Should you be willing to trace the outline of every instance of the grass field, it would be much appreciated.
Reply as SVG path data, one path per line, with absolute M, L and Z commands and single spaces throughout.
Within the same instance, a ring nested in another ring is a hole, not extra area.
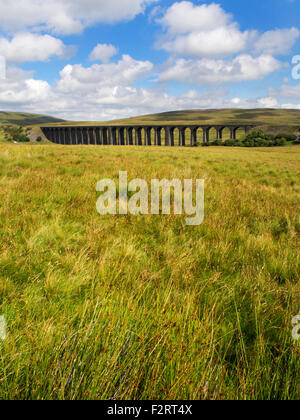
M 86 147 L 73 147 L 50 145 L 16 145 L 0 143 L 0 312 L 7 320 L 8 338 L 0 344 L 0 399 L 299 399 L 300 343 L 293 340 L 291 319 L 299 313 L 300 291 L 299 283 L 300 267 L 299 251 L 300 227 L 299 211 L 300 199 L 300 150 L 299 146 L 273 149 L 191 148 L 182 149 Z M 187 228 L 183 216 L 99 216 L 96 211 L 96 182 L 108 177 L 118 180 L 119 170 L 127 170 L 129 179 L 142 177 L 150 182 L 151 178 L 206 178 L 206 209 L 204 225 Z

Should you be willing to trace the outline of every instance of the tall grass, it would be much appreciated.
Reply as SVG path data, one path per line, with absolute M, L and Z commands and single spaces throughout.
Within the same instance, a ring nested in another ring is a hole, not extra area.
M 291 320 L 299 311 L 299 261 L 300 148 L 266 149 L 174 148 L 68 147 L 49 145 L 0 145 L 0 314 L 6 317 L 8 329 L 7 339 L 0 344 L 0 399 L 299 399 L 299 342 L 293 341 Z M 127 170 L 129 178 L 143 178 L 150 182 L 151 178 L 206 178 L 206 211 L 204 225 L 197 227 L 186 227 L 183 216 L 99 216 L 96 211 L 96 182 L 103 178 L 118 179 L 119 170 Z

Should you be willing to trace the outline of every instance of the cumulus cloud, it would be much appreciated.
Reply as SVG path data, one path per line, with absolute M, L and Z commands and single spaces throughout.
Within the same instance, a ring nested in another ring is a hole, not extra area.
M 98 44 L 93 50 L 88 58 L 92 61 L 100 61 L 105 63 L 109 61 L 111 57 L 112 57 L 117 54 L 118 51 L 116 47 L 110 44 Z
M 46 81 L 34 79 L 32 72 L 25 72 L 16 68 L 7 68 L 5 81 L 0 79 L 0 107 L 3 109 L 13 107 L 13 109 L 26 107 L 28 105 L 34 109 L 39 104 L 48 100 L 51 92 L 51 87 Z
M 288 54 L 291 50 L 300 35 L 300 31 L 296 28 L 292 27 L 294 28 L 277 30 L 268 31 L 259 36 L 255 44 L 255 48 L 258 52 L 262 52 L 274 55 Z
M 211 92 L 201 93 L 192 90 L 185 94 L 178 97 L 170 95 L 160 89 L 149 89 L 132 87 L 133 79 L 139 76 L 144 68 L 150 68 L 149 64 L 143 64 L 132 60 L 131 64 L 132 70 L 126 77 L 118 74 L 118 68 L 131 59 L 125 56 L 120 63 L 116 63 L 114 68 L 104 64 L 102 69 L 96 67 L 84 68 L 80 66 L 66 66 L 60 74 L 60 79 L 56 87 L 51 88 L 47 82 L 40 80 L 35 80 L 33 74 L 16 68 L 9 68 L 6 81 L 0 81 L 0 108 L 14 111 L 17 107 L 21 111 L 33 112 L 39 108 L 39 112 L 56 115 L 66 119 L 89 120 L 107 120 L 147 113 L 187 108 L 209 107 L 216 104 L 215 97 L 220 98 L 220 106 L 222 95 L 227 93 L 221 89 L 213 94 Z M 105 79 L 114 70 L 114 82 L 105 83 Z
M 130 20 L 144 11 L 147 5 L 158 0 L 52 0 L 48 2 L 44 0 L 0 0 L 0 28 L 8 32 L 14 32 L 29 29 L 27 28 L 46 29 L 58 34 L 67 34 L 80 33 L 87 26 L 97 23 L 115 23 L 124 20 Z
M 73 51 L 73 47 L 66 47 L 62 41 L 49 35 L 43 35 L 28 33 L 18 33 L 10 40 L 4 38 L 0 38 L 0 54 L 5 57 L 7 61 L 17 63 L 32 61 L 45 61 L 51 57 L 55 56 L 60 57 L 65 57 L 70 55 Z
M 236 53 L 245 49 L 247 40 L 248 33 L 241 33 L 234 24 L 226 27 L 217 27 L 208 31 L 199 30 L 199 31 L 175 37 L 174 39 L 164 42 L 163 47 L 166 50 L 170 52 L 175 52 L 181 55 L 207 57 L 211 57 L 231 55 Z
M 76 65 L 67 65 L 60 73 L 60 79 L 57 85 L 57 91 L 64 93 L 74 93 L 84 91 L 85 93 L 90 90 L 93 91 L 102 87 L 127 86 L 131 86 L 136 79 L 147 76 L 154 66 L 150 61 L 138 61 L 127 55 L 123 55 L 121 60 L 116 63 L 100 64 L 102 65 L 96 64 L 86 68 L 80 64 Z
M 8 67 L 7 77 L 5 81 L 0 80 L 0 108 L 8 110 L 17 110 L 27 112 L 34 112 L 38 109 L 40 113 L 50 114 L 69 120 L 76 120 L 80 121 L 87 120 L 94 121 L 109 120 L 145 114 L 183 109 L 202 109 L 230 107 L 241 108 L 248 108 L 276 106 L 276 102 L 271 97 L 250 99 L 246 100 L 238 97 L 229 98 L 228 91 L 224 87 L 209 89 L 203 92 L 192 89 L 181 95 L 177 96 L 169 94 L 161 88 L 138 88 L 133 86 L 134 79 L 139 77 L 144 70 L 150 68 L 149 64 L 136 61 L 129 57 L 125 57 L 118 63 L 110 65 L 92 66 L 86 69 L 81 66 L 66 66 L 60 74 L 60 79 L 55 87 L 51 87 L 46 81 L 34 79 L 34 74 L 15 68 Z M 131 62 L 132 72 L 125 77 L 118 74 L 118 69 L 127 61 Z M 114 72 L 114 82 L 105 81 L 109 74 Z
M 300 36 L 300 31 L 295 28 L 269 31 L 261 34 L 255 30 L 251 30 L 241 31 L 237 22 L 233 21 L 233 16 L 225 11 L 220 5 L 214 3 L 210 4 L 195 5 L 189 1 L 175 2 L 171 7 L 169 7 L 162 18 L 157 20 L 162 26 L 164 30 L 164 34 L 157 43 L 158 47 L 177 55 L 204 58 L 217 58 L 224 57 L 244 52 L 268 55 L 287 54 Z
M 264 55 L 254 58 L 247 54 L 238 56 L 232 60 L 223 60 L 205 59 L 195 60 L 177 59 L 174 64 L 170 66 L 161 73 L 159 77 L 160 81 L 176 81 L 198 85 L 247 81 L 260 79 L 272 72 L 279 69 L 282 64 L 270 55 Z
M 242 31 L 231 15 L 225 12 L 221 6 L 216 3 L 195 5 L 188 1 L 177 2 L 167 9 L 159 21 L 165 30 L 159 46 L 173 55 L 156 79 L 161 82 L 177 81 L 194 85 L 214 85 L 203 93 L 194 88 L 179 96 L 168 94 L 160 84 L 153 84 L 152 88 L 135 87 L 138 79 L 147 79 L 149 75 L 153 76 L 154 66 L 150 61 L 139 61 L 126 54 L 115 63 L 109 60 L 119 51 L 111 44 L 98 44 L 89 55 L 90 60 L 101 62 L 86 67 L 81 64 L 67 65 L 60 71 L 58 81 L 51 87 L 46 81 L 36 79 L 34 73 L 26 72 L 11 66 L 11 63 L 30 61 L 45 61 L 52 57 L 64 57 L 71 52 L 54 34 L 71 34 L 81 32 L 85 27 L 98 23 L 112 23 L 131 19 L 144 11 L 147 5 L 159 0 L 53 0 L 49 2 L 42 0 L 0 0 L 0 29 L 9 32 L 9 37 L 0 38 L 0 53 L 6 57 L 9 64 L 6 79 L 0 81 L 0 108 L 5 109 L 52 114 L 70 120 L 108 120 L 143 114 L 183 109 L 200 109 L 230 107 L 246 108 L 265 107 L 281 107 L 276 96 L 283 94 L 291 98 L 300 97 L 300 89 L 293 87 L 283 86 L 279 92 L 271 91 L 264 97 L 245 99 L 237 97 L 230 98 L 227 89 L 215 85 L 222 83 L 233 83 L 260 79 L 281 68 L 282 64 L 274 56 L 288 52 L 300 35 L 296 28 L 270 31 L 261 34 L 254 30 Z M 44 30 L 53 34 L 44 36 Z
M 267 108 L 277 108 L 278 106 L 278 101 L 275 99 L 277 98 L 269 97 L 258 98 L 258 105 L 259 103 L 260 107 Z
M 226 12 L 220 5 L 216 3 L 196 5 L 189 1 L 174 2 L 165 12 L 162 18 L 156 20 L 163 26 L 164 33 L 157 42 L 157 47 L 165 50 L 172 54 L 173 58 L 166 63 L 165 68 L 159 76 L 159 81 L 174 81 L 199 85 L 215 83 L 231 83 L 262 79 L 269 74 L 280 69 L 284 65 L 276 59 L 276 55 L 287 54 L 300 36 L 300 31 L 295 28 L 275 30 L 261 33 L 255 30 L 242 31 L 232 15 Z
M 220 5 L 216 4 L 207 5 L 205 4 L 197 6 L 188 1 L 175 2 L 166 12 L 164 16 L 158 21 L 167 29 L 170 34 L 183 34 L 200 30 L 198 29 L 207 30 L 211 30 L 218 26 L 225 26 L 231 22 L 232 17 L 223 10 Z
M 281 88 L 275 89 L 273 88 L 269 89 L 269 93 L 272 97 L 273 96 L 284 98 L 296 99 L 300 99 L 300 85 L 287 85 L 285 84 L 280 87 Z
M 300 104 L 282 104 L 281 108 L 284 109 L 293 109 L 300 110 Z
M 211 57 L 229 55 L 233 54 L 245 49 L 249 32 L 242 33 L 235 22 L 232 22 L 232 16 L 224 11 L 221 6 L 213 3 L 209 5 L 204 4 L 199 6 L 187 1 L 175 3 L 168 9 L 163 17 L 159 21 L 166 31 L 165 38 L 160 40 L 161 47 L 170 52 L 174 52 L 181 55 L 204 57 Z

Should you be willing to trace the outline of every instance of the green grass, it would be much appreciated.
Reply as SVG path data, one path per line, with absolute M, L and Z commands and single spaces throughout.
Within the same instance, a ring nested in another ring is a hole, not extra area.
M 0 346 L 0 399 L 299 399 L 300 343 L 292 340 L 292 318 L 299 313 L 300 163 L 300 148 L 296 146 L 276 149 L 174 148 L 73 147 L 50 145 L 15 145 L 1 143 L 0 150 L 0 312 L 7 319 L 8 337 Z M 204 224 L 198 227 L 185 227 L 184 216 L 99 216 L 96 211 L 96 183 L 103 178 L 118 179 L 119 170 L 127 170 L 129 179 L 138 178 L 205 178 L 206 182 L 206 211 Z

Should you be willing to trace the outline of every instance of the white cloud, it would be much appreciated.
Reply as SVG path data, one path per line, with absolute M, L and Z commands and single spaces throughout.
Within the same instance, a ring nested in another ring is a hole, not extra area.
M 276 89 L 272 88 L 273 89 L 269 89 L 269 93 L 272 97 L 273 96 L 284 98 L 296 99 L 300 99 L 300 84 L 292 86 L 284 84 L 280 88 Z
M 197 6 L 188 1 L 175 2 L 166 12 L 163 18 L 158 21 L 168 30 L 169 34 L 183 34 L 197 31 L 202 29 L 202 30 L 208 31 L 220 26 L 225 26 L 231 21 L 232 17 L 223 10 L 220 5 L 215 4 L 207 5 L 205 4 Z
M 204 108 L 216 106 L 216 97 L 219 98 L 219 105 L 222 106 L 222 96 L 227 93 L 222 89 L 212 92 L 200 93 L 192 90 L 183 95 L 178 97 L 170 95 L 160 89 L 148 89 L 131 87 L 134 79 L 142 73 L 142 68 L 150 69 L 149 63 L 143 64 L 125 56 L 119 63 L 112 65 L 101 65 L 105 68 L 92 66 L 86 69 L 79 66 L 66 66 L 61 73 L 61 78 L 56 87 L 52 88 L 45 81 L 33 79 L 32 73 L 13 68 L 9 68 L 6 81 L 0 81 L 0 109 L 34 112 L 38 109 L 40 113 L 45 113 L 59 116 L 66 119 L 75 120 L 105 120 L 156 112 L 174 110 L 181 108 Z M 124 63 L 132 60 L 132 71 L 125 76 L 118 75 L 118 70 Z M 103 75 L 114 72 L 114 82 L 106 83 Z
M 139 62 L 125 56 L 119 63 L 86 68 L 79 66 L 66 66 L 60 74 L 60 79 L 57 85 L 52 88 L 46 81 L 34 79 L 33 73 L 9 67 L 6 81 L 0 80 L 0 108 L 13 111 L 36 112 L 57 116 L 65 119 L 81 121 L 86 120 L 97 121 L 128 117 L 137 115 L 184 109 L 234 108 L 281 107 L 270 97 L 245 100 L 237 97 L 230 98 L 226 89 L 222 87 L 210 89 L 202 92 L 192 89 L 180 96 L 170 95 L 160 88 L 139 88 L 133 87 L 134 80 L 144 73 L 142 69 L 150 69 L 148 62 Z M 126 76 L 118 74 L 118 70 L 127 62 L 131 63 L 131 73 Z M 113 73 L 113 82 L 107 83 L 105 80 L 109 73 Z
M 288 54 L 300 35 L 300 31 L 295 28 L 269 31 L 261 34 L 255 30 L 251 30 L 241 31 L 237 22 L 233 22 L 233 16 L 222 9 L 220 5 L 214 3 L 210 4 L 195 5 L 189 1 L 175 2 L 171 7 L 169 7 L 162 18 L 157 20 L 165 30 L 165 34 L 161 37 L 157 43 L 157 47 L 177 55 L 204 58 L 218 58 L 232 55 L 243 52 L 268 55 Z
M 15 111 L 17 106 L 19 110 L 29 105 L 29 106 L 36 110 L 40 103 L 48 100 L 51 92 L 51 87 L 46 81 L 34 79 L 31 72 L 25 72 L 19 69 L 13 68 L 8 68 L 6 74 L 6 80 L 0 80 L 0 107 L 4 109 L 12 107 Z
M 160 81 L 175 81 L 199 85 L 233 82 L 238 82 L 261 79 L 270 73 L 280 68 L 281 64 L 274 57 L 267 55 L 262 55 L 256 58 L 246 54 L 239 56 L 232 60 L 222 60 L 206 59 L 195 60 L 177 59 L 175 63 L 161 73 L 159 77 Z
M 293 109 L 300 110 L 300 104 L 282 104 L 281 108 L 284 109 Z
M 8 32 L 17 32 L 31 28 L 40 29 L 46 29 L 58 34 L 67 34 L 80 33 L 84 27 L 97 23 L 115 23 L 124 20 L 130 20 L 140 13 L 142 13 L 147 5 L 158 0 L 53 0 L 49 1 L 41 0 L 0 0 L 0 28 Z
M 269 107 L 284 107 L 289 105 L 280 105 L 276 94 L 284 94 L 291 98 L 300 97 L 300 88 L 283 86 L 280 92 L 270 91 L 267 97 L 248 99 L 237 97 L 229 98 L 226 88 L 215 87 L 200 93 L 194 88 L 179 96 L 169 94 L 159 85 L 152 88 L 135 88 L 136 79 L 145 79 L 152 74 L 154 67 L 150 61 L 138 61 L 126 54 L 117 62 L 110 62 L 110 58 L 118 52 L 115 46 L 106 44 L 98 44 L 90 54 L 90 60 L 103 62 L 86 67 L 81 64 L 65 66 L 61 71 L 57 83 L 51 87 L 46 81 L 35 79 L 34 74 L 8 66 L 7 80 L 0 80 L 0 108 L 5 109 L 52 114 L 69 120 L 107 120 L 143 114 L 184 109 L 200 109 L 230 107 L 242 108 Z M 281 68 L 282 64 L 273 56 L 288 52 L 300 34 L 297 29 L 275 30 L 261 34 L 256 31 L 241 31 L 231 15 L 225 12 L 219 4 L 197 5 L 187 1 L 174 3 L 166 12 L 160 22 L 165 30 L 160 47 L 176 55 L 166 65 L 158 77 L 158 81 L 176 81 L 198 85 L 213 85 L 258 80 Z M 147 5 L 159 0 L 53 0 L 49 2 L 42 0 L 0 0 L 0 29 L 10 32 L 10 39 L 0 38 L 0 51 L 10 63 L 29 61 L 45 61 L 52 57 L 65 57 L 70 51 L 59 38 L 39 33 L 44 30 L 59 34 L 78 33 L 88 26 L 98 23 L 113 23 L 134 18 L 137 14 L 142 13 Z
M 263 52 L 269 54 L 276 55 L 285 54 L 289 54 L 292 48 L 300 35 L 300 31 L 295 27 L 288 29 L 267 31 L 260 36 L 255 44 L 255 49 L 259 52 Z
M 0 38 L 0 54 L 5 57 L 7 61 L 17 63 L 29 61 L 45 61 L 53 56 L 64 57 L 70 55 L 71 49 L 65 46 L 61 40 L 48 35 L 43 35 L 27 33 L 18 33 L 10 40 L 4 38 Z
M 196 5 L 187 0 L 175 3 L 167 9 L 163 17 L 157 20 L 165 30 L 164 35 L 160 37 L 157 47 L 165 50 L 180 58 L 176 58 L 174 62 L 169 60 L 159 77 L 160 81 L 174 81 L 199 85 L 218 83 L 231 83 L 262 79 L 269 74 L 280 69 L 284 65 L 274 57 L 278 54 L 287 53 L 295 43 L 300 35 L 300 31 L 295 28 L 280 30 L 269 31 L 261 34 L 255 30 L 241 31 L 237 22 L 233 21 L 233 16 L 225 11 L 220 5 L 213 3 L 209 4 Z
M 57 90 L 62 93 L 68 93 L 75 94 L 79 92 L 92 92 L 100 88 L 120 86 L 131 86 L 134 81 L 139 78 L 146 77 L 153 67 L 152 63 L 148 61 L 138 61 L 127 55 L 123 55 L 121 60 L 116 63 L 100 64 L 95 64 L 90 67 L 86 68 L 81 65 L 67 65 L 60 73 L 60 79 L 57 85 Z
M 254 32 L 241 32 L 237 23 L 233 22 L 232 15 L 225 12 L 220 5 L 213 3 L 209 5 L 195 5 L 188 1 L 184 1 L 175 3 L 168 9 L 162 19 L 158 20 L 162 25 L 166 31 L 166 35 L 159 40 L 160 47 L 170 52 L 185 56 L 208 57 L 214 57 L 230 55 L 234 54 L 246 49 L 247 44 L 253 36 Z
M 259 99 L 258 100 L 259 105 L 260 103 L 260 107 L 267 108 L 277 108 L 278 106 L 278 102 L 275 98 L 271 97 L 264 97 Z
M 181 55 L 205 57 L 213 57 L 231 55 L 236 53 L 245 49 L 247 41 L 248 33 L 241 33 L 235 25 L 217 27 L 208 31 L 204 31 L 200 30 L 196 32 L 192 32 L 188 34 L 178 36 L 171 40 L 164 42 L 163 47 L 166 50 L 170 52 L 175 52 Z
M 111 57 L 112 57 L 118 53 L 118 51 L 116 47 L 110 44 L 98 44 L 93 50 L 88 58 L 92 61 L 100 61 L 105 63 L 109 61 Z

